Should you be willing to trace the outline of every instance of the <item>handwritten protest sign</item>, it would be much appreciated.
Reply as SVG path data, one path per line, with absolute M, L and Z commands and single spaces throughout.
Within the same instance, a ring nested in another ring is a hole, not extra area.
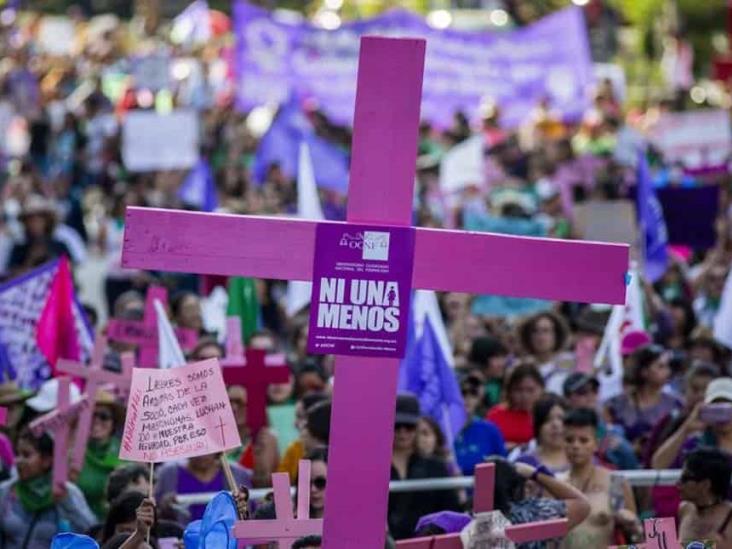
M 194 111 L 177 111 L 163 115 L 150 111 L 130 111 L 125 118 L 122 133 L 122 155 L 125 167 L 129 170 L 135 172 L 182 169 L 189 169 L 198 161 L 199 151 L 198 117 Z
M 676 529 L 676 523 L 673 517 L 657 518 L 646 519 L 644 522 L 645 543 L 630 545 L 616 546 L 612 546 L 608 549 L 675 549 L 679 548 L 690 549 L 713 549 L 716 545 L 709 540 L 695 541 L 680 541 L 677 536 Z
M 120 453 L 120 458 L 134 461 L 157 462 L 221 452 L 240 446 L 241 442 L 227 394 L 218 360 L 211 359 L 172 369 L 134 368 L 126 420 Z

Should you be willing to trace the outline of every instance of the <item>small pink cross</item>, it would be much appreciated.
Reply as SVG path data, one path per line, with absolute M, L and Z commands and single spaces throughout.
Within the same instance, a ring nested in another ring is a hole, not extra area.
M 226 356 L 221 362 L 223 377 L 227 386 L 238 385 L 245 387 L 247 391 L 247 424 L 253 436 L 266 424 L 267 388 L 269 384 L 288 383 L 290 376 L 290 370 L 287 365 L 285 356 L 281 354 L 274 354 L 268 355 L 264 350 L 248 348 L 245 352 L 241 339 L 240 317 L 228 317 L 227 323 Z
M 547 521 L 535 522 L 508 526 L 505 531 L 506 537 L 515 543 L 523 543 L 560 537 L 566 535 L 568 524 L 567 519 L 556 519 Z M 474 514 L 492 511 L 494 502 L 495 465 L 491 463 L 485 463 L 477 466 L 475 470 L 475 482 L 473 508 Z M 444 535 L 424 537 L 398 541 L 396 546 L 401 549 L 462 549 L 463 545 L 458 532 Z
M 63 493 L 68 476 L 68 440 L 70 427 L 69 422 L 63 420 L 53 432 L 54 448 L 52 477 L 53 489 L 57 493 Z M 57 410 L 60 415 L 67 414 L 70 409 L 70 388 L 71 378 L 67 376 L 58 377 Z
M 309 535 L 321 535 L 323 528 L 323 519 L 309 519 L 311 462 L 307 460 L 300 460 L 298 474 L 297 509 L 297 518 L 293 517 L 292 502 L 290 494 L 289 475 L 285 473 L 272 473 L 272 481 L 276 516 L 276 520 L 248 520 L 235 522 L 233 529 L 233 534 L 241 543 L 254 545 L 268 542 L 277 541 L 281 549 L 285 548 L 289 549 L 294 541 L 301 537 Z
M 621 547 L 629 547 L 637 549 L 668 549 L 681 547 L 681 543 L 677 536 L 675 517 L 665 517 L 663 518 L 652 518 L 644 520 L 644 531 L 646 539 L 646 543 L 635 544 L 627 546 L 612 546 L 607 549 L 618 549 Z
M 111 319 L 108 324 L 107 335 L 110 340 L 136 344 L 139 349 L 139 367 L 158 367 L 158 338 L 157 317 L 153 301 L 158 300 L 167 308 L 167 289 L 159 286 L 150 286 L 146 295 L 145 313 L 142 321 Z M 182 328 L 177 328 L 175 332 L 183 350 L 189 350 L 196 346 L 198 336 L 194 330 Z
M 81 471 L 84 463 L 84 458 L 90 433 L 94 409 L 93 403 L 98 389 L 103 385 L 110 384 L 121 387 L 129 388 L 131 381 L 131 368 L 118 373 L 103 369 L 104 356 L 107 348 L 107 338 L 100 335 L 96 338 L 89 366 L 84 366 L 78 362 L 62 359 L 57 362 L 56 371 L 86 380 L 85 389 L 85 395 L 90 404 L 81 410 L 75 436 L 72 454 L 71 469 L 77 472 Z

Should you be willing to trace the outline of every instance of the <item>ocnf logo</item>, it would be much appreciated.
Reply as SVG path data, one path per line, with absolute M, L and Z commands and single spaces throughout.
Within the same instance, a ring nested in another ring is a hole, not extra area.
M 364 235 L 362 253 L 362 259 L 369 260 L 388 261 L 389 253 L 390 232 L 370 231 L 364 231 Z

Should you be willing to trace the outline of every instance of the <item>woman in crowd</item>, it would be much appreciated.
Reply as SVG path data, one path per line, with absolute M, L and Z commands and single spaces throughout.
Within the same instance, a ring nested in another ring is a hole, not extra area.
M 476 413 L 480 404 L 482 393 L 482 381 L 476 376 L 469 375 L 462 381 L 460 386 L 466 412 L 466 423 L 456 437 L 454 442 L 455 454 L 458 466 L 463 475 L 472 475 L 476 465 L 484 461 L 489 455 L 506 456 L 506 450 L 503 436 L 497 426 L 493 423 L 477 416 Z
M 421 457 L 417 449 L 416 430 L 420 417 L 419 403 L 413 395 L 402 394 L 397 397 L 391 473 L 391 480 L 406 480 L 426 478 L 439 478 L 449 476 L 448 468 L 443 461 L 432 458 Z M 434 512 L 446 510 L 457 510 L 459 506 L 456 492 L 450 490 L 394 493 L 389 495 L 388 522 L 389 531 L 395 539 L 403 539 L 411 536 L 420 517 Z
M 663 390 L 671 375 L 668 353 L 659 345 L 646 345 L 635 350 L 631 358 L 631 370 L 629 374 L 629 390 L 609 400 L 606 404 L 605 412 L 609 421 L 624 428 L 627 439 L 634 444 L 638 455 L 642 455 L 642 449 L 652 429 L 666 414 L 680 407 L 680 401 Z
M 120 444 L 120 434 L 124 420 L 124 410 L 112 395 L 105 391 L 100 391 L 97 395 L 88 444 L 83 467 L 76 480 L 77 485 L 83 493 L 89 505 L 99 519 L 103 519 L 107 511 L 106 506 L 105 489 L 109 475 L 122 463 L 119 458 Z
M 166 462 L 159 470 L 156 475 L 154 488 L 156 501 L 160 508 L 161 515 L 181 523 L 187 523 L 187 518 L 175 504 L 176 495 L 181 494 L 215 492 L 226 489 L 227 486 L 221 466 L 220 458 L 216 453 L 200 456 L 192 457 L 183 462 Z M 232 462 L 231 467 L 237 486 L 252 487 L 251 475 L 249 471 Z M 206 506 L 197 504 L 189 506 L 190 520 L 200 519 Z
M 506 402 L 496 405 L 487 412 L 486 419 L 497 426 L 503 435 L 506 443 L 506 447 L 510 450 L 519 445 L 528 443 L 533 435 L 532 419 L 531 415 L 534 405 L 544 391 L 544 379 L 534 365 L 530 363 L 523 362 L 514 367 L 510 373 L 506 385 Z
M 175 325 L 179 327 L 193 330 L 200 335 L 204 333 L 203 318 L 200 299 L 198 295 L 192 292 L 186 291 L 175 295 L 171 302 L 171 311 Z
M 325 506 L 325 491 L 327 483 L 327 449 L 323 448 L 313 451 L 308 454 L 306 459 L 310 460 L 311 464 L 310 493 L 310 518 L 323 518 Z
M 560 395 L 562 384 L 574 363 L 571 354 L 563 352 L 567 343 L 570 332 L 568 326 L 561 316 L 553 312 L 546 311 L 531 316 L 519 327 L 518 334 L 521 345 L 526 355 L 534 361 L 545 382 L 546 390 Z
M 20 549 L 50 547 L 52 539 L 56 533 L 69 530 L 79 533 L 85 532 L 96 522 L 96 518 L 76 485 L 69 482 L 55 492 L 52 488 L 51 470 L 53 462 L 53 441 L 47 433 L 35 438 L 29 431 L 22 431 L 19 437 L 17 447 L 17 477 L 0 484 L 0 537 L 3 549 Z
M 295 409 L 295 426 L 299 434 L 298 438 L 291 443 L 286 449 L 280 462 L 277 469 L 278 472 L 287 472 L 290 477 L 290 482 L 294 484 L 297 480 L 299 460 L 303 458 L 306 453 L 303 434 L 307 423 L 307 411 L 315 405 L 328 399 L 327 395 L 320 393 L 312 393 L 304 396 L 297 401 Z
M 490 336 L 483 336 L 473 340 L 468 359 L 473 366 L 479 369 L 484 380 L 482 401 L 481 406 L 487 409 L 499 403 L 501 399 L 505 373 L 508 361 L 508 350 L 497 338 Z
M 714 448 L 700 448 L 688 454 L 685 459 L 681 476 L 677 484 L 682 501 L 678 514 L 679 540 L 708 540 L 714 547 L 723 548 L 732 546 L 732 504 L 729 500 L 728 494 L 732 473 L 732 465 L 728 454 Z
M 627 534 L 630 541 L 640 541 L 642 532 L 638 518 L 632 492 L 627 482 L 613 480 L 609 469 L 595 463 L 595 454 L 598 448 L 597 430 L 598 426 L 598 414 L 593 410 L 580 408 L 570 411 L 564 421 L 567 459 L 569 463 L 569 471 L 559 476 L 583 493 L 590 503 L 591 511 L 588 517 L 566 536 L 562 544 L 563 549 L 576 549 L 594 547 L 606 547 L 613 544 L 615 527 L 620 526 Z
M 652 457 L 652 466 L 657 469 L 678 468 L 681 464 L 687 453 L 702 446 L 716 447 L 732 455 L 732 378 L 725 377 L 712 380 L 707 386 L 703 403 L 698 403 L 678 429 L 661 445 Z M 712 415 L 707 414 L 708 408 L 716 408 L 716 412 Z M 708 406 L 715 403 L 716 407 Z
M 555 478 L 545 467 L 535 468 L 525 463 L 512 464 L 502 458 L 492 458 L 488 461 L 495 463 L 494 508 L 502 513 L 509 523 L 514 525 L 563 518 L 567 518 L 570 531 L 586 519 L 590 511 L 590 506 L 586 498 L 579 490 L 568 483 Z M 531 480 L 537 483 L 549 497 L 527 497 L 525 487 L 527 480 Z M 546 549 L 556 545 L 555 539 L 519 544 L 518 549 Z
M 533 425 L 534 437 L 523 451 L 517 456 L 516 461 L 527 463 L 535 467 L 542 465 L 546 467 L 555 474 L 568 470 L 569 464 L 565 450 L 564 418 L 568 408 L 566 402 L 559 396 L 550 393 L 541 397 L 533 407 Z

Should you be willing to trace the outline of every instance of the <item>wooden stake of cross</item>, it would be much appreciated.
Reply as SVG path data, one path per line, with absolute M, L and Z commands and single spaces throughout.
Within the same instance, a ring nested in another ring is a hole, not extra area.
M 307 460 L 300 460 L 298 474 L 297 507 L 297 517 L 293 517 L 292 502 L 290 494 L 289 475 L 285 473 L 273 473 L 272 478 L 276 516 L 276 520 L 254 520 L 238 521 L 234 524 L 233 533 L 240 543 L 256 545 L 274 541 L 278 541 L 278 547 L 289 549 L 294 541 L 301 537 L 322 534 L 323 528 L 323 519 L 309 519 L 311 462 Z
M 580 302 L 624 304 L 629 251 L 627 245 L 554 240 L 482 233 L 416 228 L 412 286 L 423 289 L 529 297 Z M 411 226 L 420 105 L 425 47 L 425 40 L 365 37 L 361 40 L 348 202 L 347 223 L 400 226 Z M 384 543 L 399 359 L 337 356 L 329 451 L 329 474 L 323 545 L 329 549 L 384 547 Z M 215 214 L 139 208 L 127 208 L 122 266 L 133 268 L 306 281 L 312 280 L 316 226 L 323 221 Z
M 147 290 L 144 316 L 142 321 L 111 319 L 107 327 L 107 335 L 109 340 L 135 344 L 139 347 L 138 363 L 140 367 L 158 367 L 158 338 L 157 317 L 154 302 L 157 298 L 167 309 L 167 291 L 164 287 L 156 286 L 150 286 Z M 189 350 L 195 347 L 198 337 L 194 330 L 182 328 L 177 328 L 175 332 L 183 350 Z
M 8 412 L 7 408 L 3 407 L 0 407 L 0 426 L 2 426 L 6 425 Z
M 221 362 L 223 376 L 226 386 L 238 385 L 243 386 L 247 391 L 247 405 L 246 410 L 247 424 L 253 438 L 266 423 L 267 389 L 269 384 L 288 383 L 291 373 L 283 354 L 274 354 L 268 355 L 264 350 L 248 348 L 245 352 L 241 338 L 241 321 L 239 317 L 228 317 L 227 322 L 226 355 Z
M 50 434 L 53 438 L 54 444 L 53 466 L 52 473 L 52 484 L 54 493 L 62 493 L 65 488 L 65 484 L 68 479 L 68 441 L 70 426 L 68 422 L 63 422 Z M 71 378 L 67 376 L 58 377 L 57 408 L 58 414 L 64 414 L 68 413 L 70 406 L 70 388 Z
M 78 362 L 60 358 L 56 366 L 57 371 L 79 378 L 85 379 L 85 395 L 90 404 L 81 410 L 75 434 L 75 438 L 72 452 L 71 469 L 78 473 L 83 468 L 86 449 L 91 430 L 94 408 L 94 403 L 98 389 L 105 384 L 110 384 L 120 387 L 129 388 L 131 381 L 131 370 L 129 366 L 129 358 L 124 359 L 121 373 L 103 369 L 104 358 L 107 347 L 107 338 L 99 334 L 95 341 L 91 359 L 88 366 L 84 366 Z
M 508 526 L 505 531 L 506 537 L 515 543 L 522 543 L 557 538 L 565 535 L 568 527 L 567 518 L 530 523 L 526 523 Z M 492 511 L 494 502 L 495 465 L 491 463 L 476 465 L 475 474 L 473 510 L 474 514 Z M 460 538 L 460 532 L 436 536 L 431 536 L 398 541 L 396 547 L 402 549 L 463 549 L 463 544 Z

